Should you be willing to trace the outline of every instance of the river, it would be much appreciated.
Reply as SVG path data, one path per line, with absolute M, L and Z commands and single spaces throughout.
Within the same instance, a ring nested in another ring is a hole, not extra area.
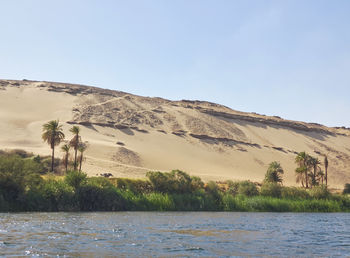
M 350 256 L 350 214 L 342 213 L 274 213 L 179 212 L 97 212 L 90 213 L 0 213 L 0 254 L 4 256 L 56 256 L 123 257 L 161 256 L 166 257 L 191 257 L 200 256 L 209 257 L 218 256 L 222 257 L 237 256 L 318 256 Z

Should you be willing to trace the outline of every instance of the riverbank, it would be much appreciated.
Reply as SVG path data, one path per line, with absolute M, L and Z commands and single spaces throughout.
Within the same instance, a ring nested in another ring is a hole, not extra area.
M 172 171 L 171 173 L 151 172 L 147 174 L 149 180 L 121 179 L 110 179 L 102 177 L 88 178 L 83 172 L 71 171 L 64 177 L 47 176 L 43 177 L 35 173 L 29 173 L 34 165 L 26 161 L 20 162 L 15 159 L 18 163 L 12 167 L 16 173 L 0 173 L 0 212 L 45 211 L 51 212 L 64 211 L 234 211 L 257 212 L 350 212 L 350 199 L 347 195 L 331 194 L 325 186 L 319 186 L 309 190 L 292 187 L 284 187 L 278 184 L 265 184 L 260 187 L 249 181 L 236 182 L 228 181 L 224 187 L 214 182 L 203 183 L 199 177 L 192 177 L 181 171 Z M 11 165 L 10 161 L 7 165 Z

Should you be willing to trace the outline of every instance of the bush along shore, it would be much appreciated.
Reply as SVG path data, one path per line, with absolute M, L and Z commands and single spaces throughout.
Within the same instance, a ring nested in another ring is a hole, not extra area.
M 264 182 L 259 185 L 249 181 L 234 182 L 228 181 L 217 183 L 212 181 L 205 183 L 198 177 L 190 176 L 184 172 L 177 170 L 170 172 L 148 172 L 146 180 L 136 179 L 93 177 L 89 178 L 85 173 L 76 170 L 68 171 L 65 176 L 57 176 L 44 172 L 51 165 L 49 160 L 42 159 L 38 156 L 29 156 L 16 153 L 0 153 L 0 212 L 36 211 L 177 211 L 221 211 L 286 212 L 350 212 L 349 186 L 347 184 L 344 194 L 331 194 L 325 185 L 314 186 L 310 189 L 282 186 L 280 177 L 281 171 L 277 165 L 271 163 Z

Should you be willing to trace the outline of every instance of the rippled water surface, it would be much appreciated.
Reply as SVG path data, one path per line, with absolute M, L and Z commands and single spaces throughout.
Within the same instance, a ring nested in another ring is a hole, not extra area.
M 350 256 L 350 215 L 345 213 L 327 214 L 259 213 L 219 213 L 203 212 L 193 213 L 171 212 L 164 213 L 152 212 L 117 212 L 115 213 L 34 213 L 0 214 L 0 254 L 8 256 L 40 255 L 57 256 L 107 256 L 129 257 L 152 256 L 174 257 L 193 256 L 289 256 Z

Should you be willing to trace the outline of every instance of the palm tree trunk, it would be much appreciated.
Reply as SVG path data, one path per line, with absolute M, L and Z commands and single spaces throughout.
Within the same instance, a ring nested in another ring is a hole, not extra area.
M 325 176 L 326 188 L 328 185 L 328 159 L 326 155 L 325 156 L 324 162 L 325 170 Z
M 78 169 L 77 168 L 77 149 L 75 149 L 75 153 L 74 164 L 74 170 Z
M 54 146 L 52 149 L 52 154 L 51 167 L 51 172 L 53 172 L 54 168 Z
M 68 153 L 66 153 L 65 162 L 66 174 L 68 170 Z
M 308 171 L 306 168 L 305 175 L 305 180 L 306 188 L 308 188 Z
M 317 170 L 317 166 L 314 166 L 314 179 L 313 179 L 315 186 L 317 183 L 317 179 L 316 176 L 317 178 L 316 174 Z
M 83 157 L 83 153 L 81 153 L 80 160 L 79 168 L 79 172 L 81 172 L 82 163 Z
M 304 160 L 304 164 L 303 164 L 305 168 L 305 180 L 306 188 L 308 188 L 308 167 L 306 161 L 307 160 Z

